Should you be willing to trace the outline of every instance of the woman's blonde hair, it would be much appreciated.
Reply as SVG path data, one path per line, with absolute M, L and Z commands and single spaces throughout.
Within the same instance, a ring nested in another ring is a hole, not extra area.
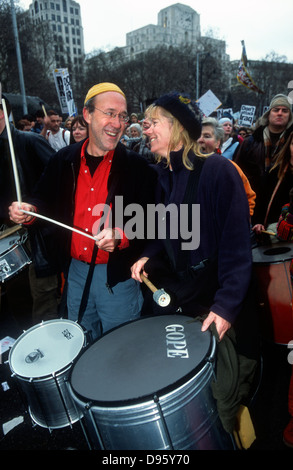
M 169 143 L 167 155 L 163 157 L 159 155 L 156 155 L 157 163 L 164 159 L 166 160 L 166 165 L 168 166 L 170 162 L 170 152 L 174 151 L 181 144 L 183 148 L 183 152 L 182 159 L 184 166 L 189 170 L 193 170 L 193 165 L 188 156 L 189 152 L 191 151 L 197 155 L 203 157 L 207 156 L 200 152 L 198 143 L 191 138 L 188 132 L 176 118 L 169 112 L 160 106 L 150 105 L 145 112 L 145 117 L 150 119 L 159 118 L 160 115 L 168 119 L 172 127 L 170 142 Z

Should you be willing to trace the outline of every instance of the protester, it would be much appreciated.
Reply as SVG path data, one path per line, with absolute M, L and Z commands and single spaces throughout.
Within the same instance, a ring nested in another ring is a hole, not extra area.
M 53 110 L 49 110 L 47 115 L 44 119 L 44 126 L 41 131 L 41 135 L 45 137 L 52 148 L 57 151 L 66 146 L 69 145 L 70 135 L 70 131 L 66 129 L 61 129 L 61 118 L 58 113 Z
M 32 130 L 31 123 L 31 122 L 25 119 L 20 119 L 16 124 L 16 129 L 26 132 L 30 132 Z
M 69 130 L 70 131 L 72 124 L 73 118 L 75 117 L 71 116 L 68 116 L 65 121 L 64 124 L 64 128 Z
M 201 133 L 201 122 L 196 106 L 186 97 L 176 93 L 163 96 L 156 101 L 149 111 L 152 126 L 144 132 L 150 139 L 152 152 L 160 156 L 157 168 L 159 182 L 158 195 L 163 197 L 157 200 L 167 205 L 174 203 L 180 212 L 181 204 L 188 202 L 199 204 L 200 210 L 200 242 L 198 247 L 183 249 L 180 238 L 174 239 L 166 237 L 167 241 L 157 239 L 147 244 L 142 257 L 132 266 L 132 277 L 139 281 L 141 271 L 150 276 L 155 274 L 156 256 L 163 252 L 168 258 L 167 276 L 179 300 L 181 311 L 196 315 L 196 312 L 209 314 L 203 323 L 203 332 L 214 322 L 220 339 L 222 339 L 236 319 L 246 295 L 250 281 L 252 261 L 249 230 L 250 224 L 248 205 L 242 182 L 236 168 L 228 161 L 215 155 L 204 158 L 197 157 L 198 147 L 196 141 Z M 170 223 L 169 235 L 174 228 Z
M 293 164 L 293 131 L 292 131 L 282 149 L 276 156 L 275 161 L 272 167 L 264 176 L 263 191 L 259 198 L 258 205 L 258 223 L 254 225 L 253 229 L 258 236 L 260 236 L 264 230 L 275 231 L 278 220 L 282 209 L 288 198 L 288 194 L 293 185 L 293 176 L 292 172 Z
M 209 155 L 215 153 L 221 155 L 220 147 L 224 137 L 224 132 L 222 127 L 219 123 L 215 118 L 210 117 L 208 118 L 204 118 L 202 122 L 202 130 L 201 135 L 197 142 L 199 144 L 201 153 Z M 248 200 L 250 213 L 250 216 L 252 216 L 254 212 L 256 195 L 252 189 L 247 178 L 241 169 L 236 163 L 231 160 L 229 160 L 236 168 L 238 172 L 241 177 Z
M 134 148 L 137 144 L 141 143 L 142 139 L 142 129 L 139 123 L 134 123 L 129 126 L 130 138 L 129 138 L 124 142 L 126 146 L 130 149 L 134 149 Z
M 249 133 L 247 129 L 247 128 L 242 126 L 242 128 L 241 126 L 238 130 L 238 135 L 242 137 L 244 140 L 249 134 Z
M 252 134 L 245 139 L 239 147 L 234 157 L 234 161 L 237 163 L 247 176 L 251 186 L 256 194 L 256 205 L 253 220 L 253 225 L 262 222 L 261 218 L 262 206 L 261 200 L 264 193 L 264 176 L 273 166 L 277 155 L 281 150 L 293 129 L 293 123 L 292 106 L 287 96 L 278 93 L 271 101 L 269 108 L 259 120 Z
M 44 320 L 56 318 L 58 310 L 57 299 L 57 271 L 55 266 L 48 261 L 48 252 L 54 251 L 54 243 L 52 243 L 52 231 L 39 224 L 39 228 L 27 226 L 28 238 L 33 263 L 29 267 L 29 279 L 31 294 L 33 299 L 32 320 L 34 324 Z M 44 138 L 33 132 L 21 132 L 10 123 L 10 130 L 16 161 L 21 194 L 24 199 L 30 197 L 43 171 L 50 159 L 55 153 Z M 13 175 L 8 133 L 6 126 L 4 111 L 1 103 L 0 105 L 0 220 L 0 224 L 8 228 L 10 223 L 8 215 L 8 206 L 16 196 L 16 184 Z M 11 109 L 9 101 L 5 98 L 8 116 Z M 11 302 L 15 300 L 15 292 L 10 298 Z
M 39 109 L 41 110 L 37 110 L 35 114 L 36 122 L 35 120 L 35 125 L 32 130 L 34 132 L 40 134 L 44 126 L 44 119 L 45 115 L 43 110 Z
M 79 115 L 74 117 L 71 123 L 70 136 L 70 144 L 81 141 L 88 137 L 88 125 L 84 119 L 82 115 Z
M 150 163 L 155 163 L 156 159 L 155 155 L 151 152 L 150 148 L 150 144 L 149 137 L 145 135 L 145 130 L 147 130 L 150 126 L 150 124 L 146 114 L 146 116 L 142 123 L 142 133 L 143 135 L 141 141 L 136 144 L 133 148 L 133 150 L 137 152 L 138 154 L 142 156 Z
M 112 328 L 139 317 L 143 300 L 139 283 L 132 279 L 130 268 L 134 261 L 139 257 L 145 242 L 145 235 L 143 229 L 141 237 L 132 232 L 130 227 L 126 234 L 124 230 L 131 218 L 124 209 L 136 203 L 145 212 L 147 204 L 153 202 L 155 175 L 145 160 L 119 142 L 128 120 L 126 99 L 122 90 L 113 83 L 101 83 L 92 87 L 87 93 L 84 104 L 83 115 L 88 125 L 89 139 L 69 146 L 59 151 L 50 162 L 36 190 L 34 199 L 22 204 L 22 208 L 35 209 L 54 220 L 58 220 L 70 227 L 77 227 L 86 234 L 95 233 L 97 242 L 78 233 L 60 228 L 59 242 L 56 248 L 56 255 L 60 262 L 68 284 L 67 293 L 68 318 L 81 323 L 94 339 Z M 18 204 L 14 202 L 10 208 L 10 217 L 17 223 L 32 222 L 32 217 L 19 210 Z M 111 211 L 107 218 L 102 212 L 106 212 L 110 206 Z
M 135 113 L 131 113 L 130 118 L 130 122 L 131 124 L 136 123 L 138 123 L 138 115 Z
M 219 124 L 222 126 L 224 133 L 223 141 L 222 141 L 220 149 L 223 156 L 228 159 L 232 160 L 235 153 L 239 145 L 239 141 L 238 136 L 234 134 L 233 123 L 232 119 L 231 119 L 227 117 L 224 117 L 219 120 Z

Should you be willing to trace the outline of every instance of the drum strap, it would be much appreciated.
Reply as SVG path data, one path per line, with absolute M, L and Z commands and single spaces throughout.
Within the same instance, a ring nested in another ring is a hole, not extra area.
M 289 163 L 287 163 L 280 178 L 279 178 L 277 183 L 275 187 L 268 205 L 264 222 L 264 224 L 263 224 L 266 229 L 267 226 L 267 221 L 270 209 L 274 198 L 277 192 L 280 185 L 284 178 L 289 165 Z
M 81 323 L 83 316 L 87 306 L 88 298 L 91 284 L 94 270 L 95 266 L 95 261 L 97 256 L 98 250 L 98 245 L 94 244 L 91 261 L 90 264 L 89 269 L 86 280 L 80 305 L 78 317 L 78 323 Z M 118 183 L 118 177 L 116 174 L 116 179 L 113 179 L 112 183 L 108 192 L 107 199 L 106 197 L 105 207 L 109 206 L 115 191 L 116 187 Z M 103 224 L 99 227 L 101 231 L 103 227 Z

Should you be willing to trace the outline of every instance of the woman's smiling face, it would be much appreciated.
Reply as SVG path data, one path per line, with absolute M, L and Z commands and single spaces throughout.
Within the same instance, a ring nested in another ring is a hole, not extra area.
M 170 119 L 162 115 L 159 107 L 156 112 L 156 116 L 152 117 L 150 121 L 150 126 L 148 129 L 144 130 L 144 134 L 148 136 L 150 141 L 151 149 L 152 152 L 165 158 L 168 154 L 170 141 L 172 132 L 172 123 Z

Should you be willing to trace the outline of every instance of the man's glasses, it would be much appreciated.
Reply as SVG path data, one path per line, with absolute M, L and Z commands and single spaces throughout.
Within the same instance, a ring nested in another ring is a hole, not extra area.
M 115 119 L 117 115 L 120 122 L 127 123 L 129 120 L 129 116 L 125 114 L 120 114 L 116 113 L 116 114 L 110 111 L 106 112 L 96 107 L 93 107 L 97 110 L 101 112 L 105 115 L 111 119 Z

